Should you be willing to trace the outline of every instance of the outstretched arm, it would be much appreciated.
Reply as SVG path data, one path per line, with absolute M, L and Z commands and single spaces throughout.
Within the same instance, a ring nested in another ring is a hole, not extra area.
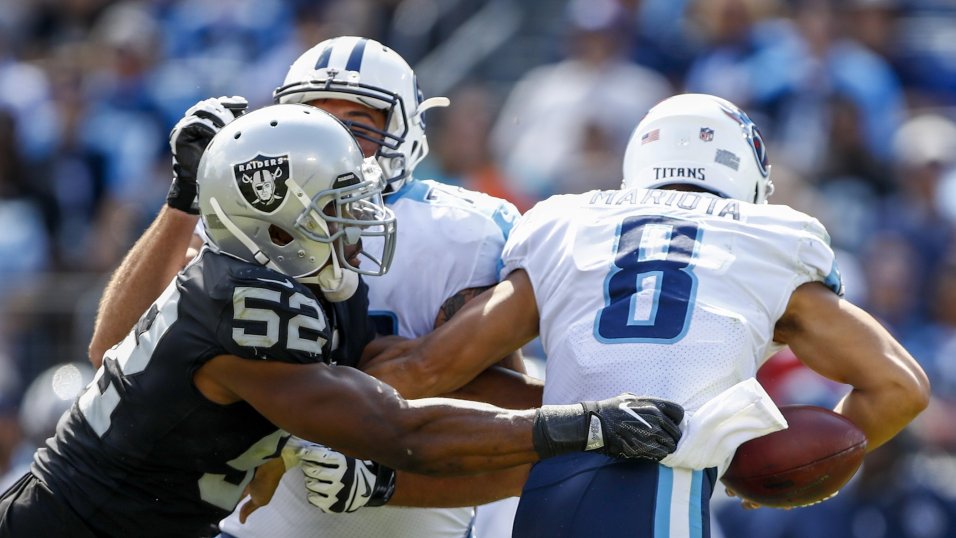
M 520 494 L 530 469 L 530 464 L 493 472 L 459 476 L 434 476 L 398 471 L 390 476 L 387 470 L 369 461 L 359 461 L 319 445 L 311 445 L 310 454 L 296 453 L 301 459 L 302 468 L 290 471 L 295 473 L 304 472 L 307 500 L 320 510 L 333 513 L 352 512 L 365 506 L 374 507 L 387 503 L 391 506 L 444 508 L 473 506 Z M 250 497 L 240 508 L 240 521 L 244 522 L 251 513 L 270 502 L 286 468 L 284 458 L 276 458 L 259 467 L 253 480 L 247 489 Z
M 492 286 L 469 288 L 461 290 L 446 300 L 440 308 L 435 320 L 433 327 L 437 328 L 443 325 L 462 309 L 465 304 L 481 295 L 483 292 L 491 288 Z M 502 358 L 498 363 L 499 366 L 519 373 L 526 374 L 527 370 L 523 362 L 521 350 L 517 349 Z
M 502 407 L 514 409 L 525 409 L 540 406 L 543 389 L 543 382 L 527 375 L 527 370 L 523 361 L 520 349 L 516 349 L 458 389 L 439 396 L 486 402 Z M 478 297 L 492 286 L 476 288 L 469 288 L 459 291 L 443 303 L 433 326 L 439 328 L 451 319 L 470 301 Z M 438 396 L 440 395 L 421 394 L 417 397 Z
M 523 465 L 501 471 L 458 477 L 436 477 L 404 472 L 398 472 L 395 479 L 396 487 L 395 492 L 388 504 L 392 506 L 448 508 L 474 506 L 491 502 L 512 496 L 519 496 L 530 470 L 530 465 Z
M 528 463 L 544 457 L 588 449 L 619 457 L 642 457 L 658 460 L 675 449 L 683 412 L 677 404 L 627 395 L 597 402 L 526 410 L 507 410 L 487 404 L 440 398 L 403 400 L 393 388 L 354 369 L 317 364 L 305 365 L 246 359 L 222 354 L 205 363 L 194 376 L 196 386 L 209 400 L 224 405 L 244 400 L 277 426 L 303 439 L 320 443 L 358 458 L 373 460 L 393 468 L 424 474 L 463 474 L 502 469 Z
M 805 365 L 829 379 L 852 386 L 852 390 L 837 406 L 836 410 L 852 421 L 867 434 L 869 451 L 886 442 L 900 431 L 929 404 L 929 382 L 923 370 L 908 352 L 870 315 L 832 292 L 821 284 L 815 282 L 802 285 L 792 295 L 784 315 L 777 323 L 774 339 L 789 345 L 794 353 Z
M 531 410 L 510 412 L 497 416 L 489 416 L 496 408 L 486 404 L 439 399 L 410 401 L 402 399 L 394 389 L 352 368 L 329 366 L 323 364 L 301 365 L 267 361 L 256 361 L 225 355 L 208 361 L 197 373 L 196 384 L 206 396 L 220 404 L 245 400 L 276 425 L 298 437 L 320 443 L 361 459 L 372 459 L 391 467 L 429 474 L 460 474 L 507 467 L 535 461 L 537 457 L 532 443 L 531 430 L 534 414 Z
M 140 317 L 199 248 L 200 242 L 193 234 L 198 218 L 196 177 L 201 156 L 211 139 L 226 123 L 243 114 L 248 104 L 243 97 L 234 96 L 205 99 L 190 108 L 171 131 L 169 141 L 173 159 L 173 178 L 167 198 L 167 204 L 144 234 L 134 245 L 108 283 L 100 302 L 88 353 L 91 363 L 98 368 L 102 362 L 103 354 L 126 335 Z
M 142 314 L 161 293 L 186 262 L 186 252 L 191 243 L 198 216 L 164 206 L 152 224 L 134 245 L 110 279 L 101 298 L 94 327 L 94 332 L 88 349 L 89 359 L 94 366 L 98 368 L 106 351 L 124 338 Z
M 467 303 L 447 322 L 428 335 L 391 346 L 364 364 L 363 370 L 393 386 L 409 398 L 448 393 L 461 388 L 483 371 L 534 338 L 538 332 L 538 313 L 532 285 L 526 273 L 520 269 L 512 273 L 503 281 Z

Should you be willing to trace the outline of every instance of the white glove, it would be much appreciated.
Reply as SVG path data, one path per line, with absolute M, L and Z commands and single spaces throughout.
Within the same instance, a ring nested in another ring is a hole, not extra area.
M 392 469 L 369 460 L 359 460 L 345 455 L 322 445 L 297 440 L 294 444 L 295 456 L 303 469 L 308 502 L 326 512 L 336 513 L 353 512 L 364 506 L 379 506 L 385 504 L 392 496 L 395 486 L 395 473 Z

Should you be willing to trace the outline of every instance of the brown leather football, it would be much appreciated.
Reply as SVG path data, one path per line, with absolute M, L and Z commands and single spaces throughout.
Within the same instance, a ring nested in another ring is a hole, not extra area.
M 779 407 L 789 425 L 787 429 L 748 441 L 739 447 L 722 480 L 737 496 L 770 507 L 798 507 L 816 503 L 831 497 L 852 478 L 862 463 L 867 443 L 865 435 L 856 425 L 841 415 L 825 408 L 806 405 L 789 405 Z

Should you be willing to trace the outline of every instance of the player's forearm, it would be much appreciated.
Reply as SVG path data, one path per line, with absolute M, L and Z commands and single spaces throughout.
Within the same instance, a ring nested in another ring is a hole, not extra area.
M 186 250 L 190 243 L 198 217 L 164 206 L 156 219 L 136 243 L 110 278 L 100 302 L 95 323 L 93 336 L 88 349 L 90 361 L 98 367 L 106 350 L 122 340 L 149 305 L 158 297 L 169 282 L 184 265 Z
M 414 341 L 426 343 L 399 355 L 391 351 L 381 354 L 366 362 L 362 367 L 364 372 L 390 385 L 406 398 L 411 399 L 424 398 L 453 393 L 464 388 L 484 371 L 494 365 L 496 354 L 476 350 L 465 345 L 457 346 L 446 345 L 446 341 L 441 342 L 442 348 L 438 349 L 428 344 L 427 338 Z
M 528 409 L 540 406 L 543 392 L 543 381 L 499 366 L 494 366 L 487 369 L 466 385 L 455 391 L 444 396 L 454 398 L 485 402 L 508 409 Z
M 868 440 L 867 450 L 870 451 L 880 446 L 898 433 L 928 405 L 929 393 L 929 381 L 916 362 L 889 333 L 872 318 L 857 321 L 865 326 L 863 337 L 839 346 L 844 356 L 859 357 L 858 368 L 868 370 L 864 375 L 855 373 L 853 378 L 845 379 L 854 387 L 850 392 L 835 409 L 851 420 L 866 433 Z M 863 358 L 880 357 L 879 363 L 866 365 Z
M 874 338 L 884 346 L 884 357 L 889 357 L 888 365 L 884 367 L 880 376 L 871 384 L 857 386 L 837 405 L 836 410 L 851 420 L 865 432 L 868 439 L 867 450 L 871 451 L 880 446 L 896 435 L 920 413 L 928 406 L 930 393 L 929 382 L 924 372 L 917 366 L 915 361 L 882 327 L 874 328 Z
M 351 368 L 322 365 L 300 365 L 246 360 L 230 356 L 220 356 L 206 363 L 196 376 L 213 379 L 238 397 L 247 401 L 274 424 L 300 438 L 322 444 L 360 459 L 374 460 L 391 468 L 425 474 L 465 474 L 502 469 L 536 461 L 538 457 L 532 436 L 536 414 L 534 410 L 510 411 L 482 403 L 436 398 L 420 400 L 405 400 L 392 388 Z M 580 419 L 583 433 L 587 431 L 582 411 Z
M 827 378 L 853 386 L 853 390 L 837 407 L 837 411 L 851 420 L 867 434 L 869 451 L 878 447 L 897 433 L 926 407 L 929 397 L 929 383 L 926 375 L 912 356 L 870 315 L 815 282 L 800 287 L 792 296 L 786 314 L 778 324 L 775 339 L 787 343 L 804 364 Z
M 500 471 L 460 477 L 435 477 L 403 472 L 398 472 L 396 480 L 396 490 L 388 504 L 389 506 L 446 508 L 474 506 L 513 496 L 520 495 L 530 467 L 525 465 Z
M 506 369 L 523 374 L 529 373 L 525 364 L 521 350 L 519 349 L 509 354 L 498 362 L 497 365 Z
M 387 351 L 363 366 L 363 370 L 393 386 L 409 397 L 421 397 L 452 392 L 466 385 L 480 373 L 534 338 L 538 333 L 538 313 L 530 280 L 524 271 L 515 271 L 504 281 L 465 304 L 451 319 L 426 336 L 412 342 L 414 349 L 401 348 L 400 352 Z
M 535 414 L 534 410 L 508 411 L 480 402 L 464 402 L 439 398 L 408 401 L 407 409 L 393 418 L 397 428 L 386 442 L 399 451 L 403 460 L 393 467 L 427 475 L 461 475 L 500 470 L 537 461 L 540 457 L 535 450 L 532 435 Z

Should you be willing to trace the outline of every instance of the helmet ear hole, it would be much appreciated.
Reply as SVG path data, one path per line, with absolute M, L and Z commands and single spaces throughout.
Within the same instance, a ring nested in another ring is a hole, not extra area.
M 275 245 L 282 246 L 288 245 L 293 239 L 292 235 L 276 225 L 270 225 L 268 230 L 270 239 Z

